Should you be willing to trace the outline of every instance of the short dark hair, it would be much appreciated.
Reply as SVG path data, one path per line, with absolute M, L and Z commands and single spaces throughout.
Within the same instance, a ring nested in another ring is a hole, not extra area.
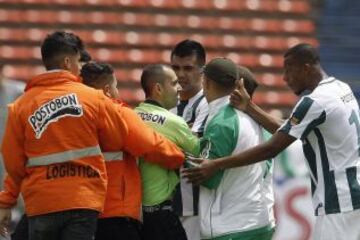
M 164 82 L 164 78 L 163 73 L 165 68 L 169 68 L 172 69 L 168 66 L 163 64 L 150 64 L 152 65 L 147 65 L 144 69 L 141 75 L 141 86 L 145 94 L 145 97 L 149 97 L 151 93 L 152 88 L 155 83 L 158 83 L 163 84 Z
M 305 43 L 301 43 L 287 50 L 284 56 L 286 58 L 291 56 L 297 62 L 301 64 L 308 64 L 315 65 L 319 63 L 320 63 L 320 57 L 318 52 L 312 45 Z
M 234 88 L 235 86 L 235 82 L 238 78 L 238 69 L 236 65 L 231 59 L 221 57 L 219 58 L 215 58 L 205 65 L 203 72 L 205 76 L 213 81 L 220 87 L 225 90 L 230 90 Z
M 244 82 L 244 86 L 246 90 L 251 97 L 258 86 L 258 82 L 256 81 L 255 77 L 251 71 L 247 68 L 242 66 L 238 66 L 239 79 L 241 79 L 242 78 Z
M 110 84 L 109 79 L 104 76 L 111 75 L 115 72 L 114 71 L 111 65 L 104 63 L 98 63 L 93 61 L 88 63 L 87 63 L 82 67 L 80 77 L 81 75 L 84 84 L 97 89 L 104 87 L 106 84 Z
M 46 69 L 49 70 L 59 68 L 59 57 L 62 57 L 64 55 L 75 55 L 79 53 L 81 49 L 84 49 L 84 45 L 81 39 L 75 34 L 62 31 L 57 31 L 53 33 L 48 35 L 47 36 L 41 46 L 41 50 L 42 60 L 44 64 Z
M 206 62 L 206 55 L 204 47 L 199 42 L 192 40 L 187 39 L 178 43 L 174 48 L 171 53 L 171 58 L 174 56 L 182 57 L 186 57 L 194 55 L 196 55 L 196 57 L 198 65 L 203 66 Z
M 88 63 L 89 62 L 93 59 L 92 58 L 88 51 L 85 50 L 85 49 L 81 49 L 83 50 L 80 50 L 80 62 Z

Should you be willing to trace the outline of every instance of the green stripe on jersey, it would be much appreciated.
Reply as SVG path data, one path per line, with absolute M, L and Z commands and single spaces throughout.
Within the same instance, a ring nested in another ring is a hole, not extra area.
M 319 145 L 322 167 L 324 180 L 325 190 L 325 212 L 326 214 L 335 213 L 339 213 L 340 211 L 340 207 L 335 180 L 334 171 L 330 171 L 329 164 L 329 162 L 326 149 L 325 141 L 319 129 L 317 127 L 314 131 L 314 132 L 318 140 L 318 145 Z
M 313 195 L 316 189 L 317 182 L 318 180 L 317 171 L 316 160 L 316 156 L 315 152 L 308 139 L 305 139 L 303 145 L 303 150 L 304 154 L 309 166 L 310 170 L 312 174 L 315 179 L 311 178 L 311 187 L 312 195 Z
M 275 229 L 273 228 L 269 225 L 267 225 L 267 226 L 247 231 L 235 233 L 233 233 L 217 237 L 211 238 L 211 240 L 271 240 L 274 233 Z
M 316 127 L 321 124 L 325 122 L 326 118 L 326 113 L 327 112 L 323 111 L 318 118 L 317 118 L 310 122 L 306 128 L 305 129 L 301 137 L 301 139 L 305 139 L 310 132 L 316 128 L 314 127 Z
M 220 158 L 226 156 L 230 156 L 234 150 L 236 146 L 238 140 L 239 132 L 239 123 L 238 116 L 235 110 L 231 107 L 227 105 L 220 110 L 210 121 L 206 127 L 205 131 L 200 143 L 201 155 L 203 158 L 212 159 Z M 222 169 L 221 171 L 217 171 L 215 175 L 203 183 L 202 185 L 210 189 L 213 189 L 218 187 L 222 179 L 224 172 Z
M 280 130 L 288 134 L 291 128 L 292 124 L 298 124 L 303 120 L 314 101 L 310 98 L 308 97 L 304 97 L 298 105 L 293 112 L 293 113 L 289 119 L 287 121 L 286 125 L 281 129 Z
M 346 169 L 346 174 L 349 186 L 353 209 L 359 209 L 360 207 L 360 187 L 359 183 L 357 179 L 357 167 L 354 166 Z

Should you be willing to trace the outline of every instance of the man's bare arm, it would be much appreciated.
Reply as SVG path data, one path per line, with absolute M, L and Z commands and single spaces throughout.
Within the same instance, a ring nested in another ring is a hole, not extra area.
M 236 108 L 250 115 L 257 123 L 261 125 L 267 130 L 272 133 L 275 133 L 278 128 L 283 124 L 283 120 L 275 117 L 267 113 L 254 103 L 252 101 L 244 86 L 243 79 L 241 79 L 236 82 L 236 88 L 231 95 L 230 100 L 231 105 Z
M 190 161 L 194 162 L 194 164 L 200 164 L 196 167 L 191 168 L 183 170 L 183 176 L 189 179 L 189 181 L 195 184 L 199 184 L 209 178 L 219 170 L 244 166 L 256 163 L 257 162 L 269 159 L 274 157 L 296 140 L 296 138 L 281 132 L 276 132 L 271 139 L 267 142 L 254 147 L 235 155 L 221 158 L 213 160 L 199 159 L 191 159 Z

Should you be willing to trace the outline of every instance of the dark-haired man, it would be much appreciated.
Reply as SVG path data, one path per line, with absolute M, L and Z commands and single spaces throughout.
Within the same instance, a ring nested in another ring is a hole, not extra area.
M 168 111 L 170 109 L 176 106 L 178 93 L 180 87 L 175 73 L 170 67 L 159 64 L 157 65 L 150 65 L 145 68 L 141 77 L 141 84 L 146 96 L 146 100 L 135 109 L 148 126 L 150 126 L 176 144 L 184 151 L 194 155 L 198 154 L 199 143 L 197 137 L 193 135 L 190 129 L 182 118 Z M 174 211 L 172 205 L 173 194 L 179 181 L 179 177 L 175 171 L 170 171 L 159 166 L 149 163 L 141 161 L 140 166 L 142 178 L 143 194 L 143 212 L 144 238 L 150 240 L 166 240 L 170 239 L 177 240 L 186 240 L 187 238 L 178 216 Z
M 170 110 L 183 118 L 192 129 L 193 133 L 200 137 L 201 137 L 203 132 L 208 113 L 208 105 L 203 93 L 201 80 L 202 72 L 202 68 L 205 64 L 206 60 L 206 53 L 204 47 L 197 41 L 187 39 L 178 43 L 171 52 L 171 65 L 177 76 L 181 89 L 179 92 L 179 101 L 176 108 Z M 188 183 L 183 179 L 181 179 L 174 199 L 174 206 L 177 213 L 182 217 L 181 219 L 184 227 L 187 233 L 188 238 L 194 240 L 200 240 L 199 225 L 199 220 L 196 216 L 198 215 L 198 206 L 199 188 Z
M 82 66 L 87 63 L 93 60 L 92 59 L 92 58 L 88 51 L 84 49 L 81 49 L 80 52 L 80 63 Z
M 24 214 L 21 218 L 19 222 L 17 224 L 14 231 L 11 235 L 11 239 L 14 240 L 25 240 L 29 239 L 28 234 L 28 219 L 26 215 Z M 0 192 L 0 205 L 1 203 L 1 199 L 5 199 L 9 200 L 10 195 L 12 199 L 11 201 L 16 201 L 14 200 L 18 197 L 19 189 L 7 189 L 8 186 L 12 186 L 11 180 L 10 182 L 8 178 L 9 177 L 6 177 L 4 186 L 4 190 Z M 90 55 L 85 49 L 85 47 L 80 38 L 77 37 L 78 45 L 79 50 L 80 48 L 80 65 L 84 65 L 92 59 Z M 4 231 L 8 230 L 6 228 L 2 228 L 1 227 L 0 232 L 3 232 L 3 235 L 6 235 Z M 0 140 L 2 135 L 0 133 Z M 7 225 L 6 223 L 3 224 Z
M 311 92 L 302 97 L 296 105 L 289 119 L 281 125 L 281 120 L 275 119 L 265 113 L 250 101 L 243 105 L 252 117 L 258 121 L 270 131 L 275 132 L 272 138 L 265 143 L 233 156 L 210 161 L 203 161 L 201 166 L 188 172 L 187 176 L 196 182 L 200 182 L 211 175 L 219 169 L 224 169 L 248 165 L 275 156 L 297 139 L 302 140 L 304 153 L 309 166 L 311 179 L 313 202 L 316 218 L 315 229 L 313 238 L 330 240 L 334 239 L 347 239 L 354 240 L 360 238 L 360 232 L 358 225 L 360 218 L 360 200 L 359 167 L 360 163 L 359 150 L 359 106 L 350 87 L 343 82 L 327 75 L 320 65 L 320 58 L 316 49 L 308 44 L 298 44 L 287 51 L 284 56 L 284 80 L 295 94 L 299 95 L 306 91 Z M 243 90 L 239 95 L 244 96 Z
M 191 40 L 185 40 L 178 43 L 171 52 L 171 65 L 177 76 L 181 89 L 179 92 L 179 97 L 180 99 L 177 107 L 175 111 L 177 115 L 182 116 L 192 129 L 193 132 L 200 136 L 202 135 L 204 125 L 208 110 L 206 99 L 205 99 L 203 94 L 201 80 L 202 68 L 205 64 L 206 60 L 206 55 L 204 47 L 198 42 Z
M 106 166 L 108 181 L 106 198 L 103 212 L 100 214 L 97 225 L 95 240 L 110 240 L 117 239 L 138 240 L 142 239 L 140 216 L 141 216 L 141 186 L 140 173 L 137 164 L 137 159 L 132 155 L 127 152 L 113 156 L 105 153 Z M 108 64 L 95 62 L 89 62 L 82 67 L 81 72 L 81 76 L 84 84 L 93 88 L 102 90 L 106 96 L 114 100 L 116 104 L 124 105 L 124 103 L 118 101 L 117 81 L 112 66 Z
M 4 159 L 5 166 L 11 180 L 17 188 L 21 187 L 21 192 L 25 202 L 26 213 L 29 217 L 29 240 L 37 239 L 58 240 L 93 240 L 98 214 L 102 211 L 106 192 L 106 174 L 103 153 L 114 155 L 124 150 L 129 152 L 135 156 L 143 156 L 148 160 L 156 162 L 162 158 L 161 166 L 175 168 L 182 164 L 184 156 L 176 146 L 148 128 L 132 110 L 117 106 L 101 92 L 83 85 L 78 77 L 80 70 L 80 57 L 79 38 L 71 33 L 59 31 L 48 35 L 42 44 L 41 49 L 42 59 L 47 72 L 39 75 L 29 81 L 24 94 L 8 108 L 7 127 L 1 149 Z M 12 207 L 10 202 L 0 205 L 5 208 Z
M 114 74 L 114 71 L 111 65 L 103 63 L 90 62 L 84 65 L 81 70 L 81 75 L 83 83 L 86 85 L 94 88 L 103 90 L 104 94 L 110 98 L 117 99 L 119 96 L 117 85 L 118 83 L 116 78 Z

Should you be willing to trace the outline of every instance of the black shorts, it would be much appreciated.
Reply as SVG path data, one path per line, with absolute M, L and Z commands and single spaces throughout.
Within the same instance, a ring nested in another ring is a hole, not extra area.
M 156 206 L 152 207 L 151 211 L 145 207 L 143 209 L 143 228 L 144 240 L 187 240 L 186 233 L 182 225 L 178 215 L 173 211 L 171 201 L 165 201 L 165 202 Z
M 142 226 L 140 222 L 134 219 L 126 217 L 114 217 L 112 218 L 102 218 L 98 219 L 96 235 L 95 236 L 95 240 L 142 240 Z

